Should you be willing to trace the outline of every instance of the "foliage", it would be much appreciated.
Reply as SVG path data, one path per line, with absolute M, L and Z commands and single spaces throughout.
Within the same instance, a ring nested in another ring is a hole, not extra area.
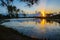
M 37 4 L 39 0 L 21 0 L 19 1 L 26 2 L 27 2 L 27 5 L 30 6 L 31 6 L 36 3 Z
M 13 5 L 14 0 L 0 0 L 0 5 L 6 7 L 10 17 L 14 17 L 14 12 L 16 14 L 16 18 L 18 16 L 18 12 L 21 10 L 16 8 L 18 7 L 14 6 Z M 28 6 L 32 6 L 33 4 L 38 2 L 38 0 L 16 0 L 20 2 L 22 1 L 23 2 L 27 2 Z M 26 16 L 25 13 L 24 16 Z

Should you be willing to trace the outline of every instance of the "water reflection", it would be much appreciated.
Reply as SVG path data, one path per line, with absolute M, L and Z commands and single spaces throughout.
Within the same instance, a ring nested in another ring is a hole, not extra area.
M 56 39 L 60 39 L 60 24 L 59 19 L 54 20 L 50 19 L 37 19 L 33 18 L 35 19 L 31 19 L 27 18 L 29 19 L 9 19 L 10 21 L 9 22 L 5 22 L 0 25 L 3 25 L 7 27 L 12 28 L 20 32 L 21 33 L 23 33 L 25 35 L 36 38 L 43 38 Z
M 46 29 L 45 31 L 45 26 L 46 20 L 44 19 L 42 19 L 41 23 L 38 23 L 42 26 L 40 27 L 43 33 L 45 33 Z

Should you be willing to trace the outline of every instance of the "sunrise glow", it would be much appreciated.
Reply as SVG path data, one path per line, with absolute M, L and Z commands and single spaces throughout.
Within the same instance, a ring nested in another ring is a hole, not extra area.
M 42 16 L 41 14 L 42 17 L 46 17 L 45 11 L 43 11 L 45 10 L 41 11 Z
M 46 7 L 46 4 L 47 0 L 41 0 L 40 7 L 41 5 L 40 10 L 40 11 L 42 15 L 40 16 L 45 17 L 46 17 L 45 11 Z

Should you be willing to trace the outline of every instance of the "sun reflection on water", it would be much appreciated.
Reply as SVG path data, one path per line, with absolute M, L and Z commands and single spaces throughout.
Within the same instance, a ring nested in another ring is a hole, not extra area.
M 40 22 L 42 32 L 45 33 L 46 29 L 45 28 L 46 20 L 44 19 L 42 19 L 41 24 Z

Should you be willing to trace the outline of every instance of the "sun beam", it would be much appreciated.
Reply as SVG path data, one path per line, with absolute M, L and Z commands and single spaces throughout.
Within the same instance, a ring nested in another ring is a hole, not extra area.
M 45 10 L 47 0 L 41 0 L 40 6 L 40 10 L 42 15 L 40 16 L 45 17 L 46 17 Z
M 41 14 L 42 17 L 46 17 L 45 11 L 43 9 L 41 12 L 42 16 Z

